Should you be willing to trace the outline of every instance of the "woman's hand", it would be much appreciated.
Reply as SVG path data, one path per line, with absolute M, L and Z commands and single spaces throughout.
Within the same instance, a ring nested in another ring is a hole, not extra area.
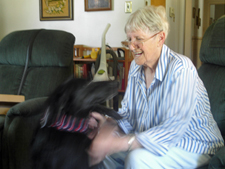
M 92 142 L 92 143 L 88 151 L 89 157 L 89 165 L 91 166 L 97 164 L 102 161 L 105 157 L 107 155 L 113 154 L 116 150 L 114 145 L 117 141 L 118 143 L 118 136 L 115 131 L 118 129 L 116 124 L 114 120 L 105 120 L 105 121 L 101 126 L 98 133 Z
M 89 131 L 87 134 L 87 137 L 92 140 L 96 135 L 98 132 L 98 123 L 96 119 L 92 117 L 89 117 L 88 125 Z
M 96 112 L 92 112 L 91 114 L 90 112 L 89 118 L 88 127 L 90 130 L 90 131 L 87 135 L 89 139 L 93 139 L 96 135 L 97 134 L 99 129 L 101 126 L 106 120 L 106 118 L 102 115 Z
M 90 117 L 92 117 L 98 121 L 98 127 L 100 128 L 101 127 L 104 122 L 105 124 L 106 119 L 107 118 L 103 115 L 97 112 L 92 112 L 91 114 L 90 112 Z

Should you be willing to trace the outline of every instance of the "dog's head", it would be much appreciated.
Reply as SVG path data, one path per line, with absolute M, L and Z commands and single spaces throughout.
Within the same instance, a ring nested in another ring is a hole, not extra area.
M 104 103 L 105 101 L 113 98 L 118 92 L 118 82 L 114 81 L 101 81 L 97 82 L 91 82 L 81 88 L 74 96 L 73 104 L 74 108 L 72 108 L 77 110 L 77 114 L 78 116 L 82 115 L 81 116 L 85 114 L 85 112 L 89 111 L 94 108 L 94 106 Z
M 111 116 L 116 119 L 118 119 L 121 117 L 117 114 L 112 112 L 112 110 L 104 108 L 101 104 L 118 94 L 118 81 L 105 81 L 91 82 L 87 80 L 83 79 L 77 79 L 73 78 L 68 80 L 59 86 L 49 97 L 46 102 L 46 109 L 48 112 L 48 119 L 46 125 L 49 125 L 53 123 L 59 115 L 63 113 L 63 114 L 79 118 L 87 118 L 91 110 L 92 111 L 99 111 L 99 113 L 105 114 Z

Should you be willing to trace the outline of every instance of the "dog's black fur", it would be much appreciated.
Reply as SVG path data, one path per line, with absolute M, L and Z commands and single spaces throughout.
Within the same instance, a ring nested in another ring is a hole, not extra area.
M 84 79 L 74 79 L 74 78 L 67 81 L 58 87 L 50 96 L 47 100 L 44 108 L 45 112 L 49 107 L 49 117 L 46 124 L 43 128 L 40 127 L 37 131 L 34 137 L 31 147 L 31 154 L 33 161 L 33 168 L 38 169 L 85 169 L 89 168 L 88 161 L 88 155 L 86 151 L 90 145 L 91 141 L 85 134 L 77 132 L 73 132 L 60 131 L 52 127 L 47 127 L 50 125 L 56 120 L 57 115 L 63 111 L 68 115 L 71 115 L 80 118 L 87 118 L 90 111 L 95 111 L 112 117 L 117 120 L 121 118 L 117 113 L 117 112 L 102 105 L 99 105 L 102 103 L 116 95 L 118 91 L 118 82 L 114 81 L 90 82 Z

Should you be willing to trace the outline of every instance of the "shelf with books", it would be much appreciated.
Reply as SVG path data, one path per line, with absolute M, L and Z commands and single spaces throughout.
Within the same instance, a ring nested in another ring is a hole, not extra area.
M 80 76 L 78 71 L 81 69 L 81 73 L 84 65 L 85 65 L 89 72 L 91 72 L 91 67 L 94 62 L 95 64 L 96 59 L 88 58 L 82 58 L 82 56 L 86 56 L 91 54 L 91 52 L 94 47 L 87 47 L 89 46 L 81 45 L 74 45 L 74 55 L 73 59 L 74 63 L 74 74 L 77 78 L 78 77 Z M 121 50 L 124 51 L 124 55 L 119 57 L 118 60 L 118 67 L 120 67 L 120 69 L 118 71 L 118 75 L 117 80 L 119 77 L 121 81 L 122 79 L 122 82 L 120 82 L 120 87 L 119 92 L 123 93 L 126 89 L 128 77 L 128 75 L 130 64 L 133 59 L 132 55 L 131 55 L 130 51 L 122 47 L 112 47 L 111 49 L 118 55 L 119 52 L 117 51 Z M 93 76 L 94 75 L 87 72 L 87 75 L 91 76 Z M 81 68 L 79 70 L 77 67 L 78 64 Z M 108 60 L 108 62 L 111 62 L 113 60 Z M 85 75 L 81 77 L 85 77 L 86 75 Z M 95 47 L 95 48 L 99 48 L 97 47 Z

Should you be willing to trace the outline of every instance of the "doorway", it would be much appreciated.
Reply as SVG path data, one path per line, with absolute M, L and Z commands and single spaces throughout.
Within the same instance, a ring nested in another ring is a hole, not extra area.
M 208 27 L 209 27 L 211 21 L 212 24 L 213 19 L 215 20 L 214 21 L 220 17 L 221 16 L 225 14 L 225 0 L 204 0 L 204 8 L 203 25 L 203 35 Z M 213 14 L 214 15 L 214 19 L 213 16 Z
M 202 64 L 199 57 L 200 49 L 203 35 L 209 26 L 211 21 L 212 22 L 219 18 L 218 17 L 218 10 L 220 14 L 222 9 L 222 11 L 224 15 L 225 0 L 186 0 L 186 4 L 185 25 L 185 40 L 184 42 L 185 50 L 184 54 L 189 57 L 193 62 L 197 69 L 198 68 L 199 68 Z M 197 22 L 196 15 L 199 15 L 198 22 Z M 194 9 L 195 11 L 195 16 L 193 16 L 194 14 Z M 200 14 L 198 14 L 198 11 L 200 11 Z M 217 13 L 213 13 L 216 11 L 217 11 Z M 197 25 L 197 23 L 200 24 L 201 25 Z M 216 16 L 214 17 L 211 16 Z M 213 11 L 214 8 L 214 12 Z

